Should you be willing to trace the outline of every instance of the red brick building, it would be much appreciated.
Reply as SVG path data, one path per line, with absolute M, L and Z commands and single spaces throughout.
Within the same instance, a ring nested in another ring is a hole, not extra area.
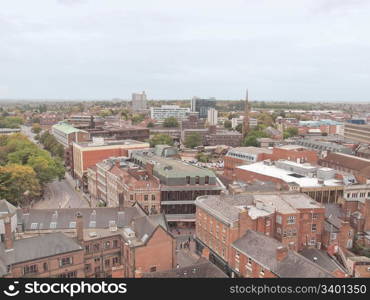
M 74 165 L 73 173 L 75 177 L 79 180 L 81 187 L 82 185 L 86 191 L 87 189 L 87 179 L 86 177 L 88 168 L 95 165 L 99 162 L 110 157 L 118 157 L 122 156 L 129 157 L 129 152 L 135 149 L 144 149 L 149 148 L 149 143 L 131 140 L 104 141 L 104 139 L 96 139 L 92 142 L 73 143 L 73 167 Z
M 176 264 L 175 252 L 176 242 L 168 230 L 167 223 L 163 215 L 154 215 L 148 216 L 138 204 L 124 209 L 122 201 L 117 208 L 50 209 L 31 209 L 25 212 L 16 208 L 2 199 L 0 205 L 2 213 L 0 219 L 4 225 L 0 227 L 1 238 L 0 247 L 0 277 L 94 277 L 103 278 L 115 276 L 134 277 L 136 272 L 152 272 L 169 270 L 174 268 Z
M 343 180 L 336 178 L 336 174 L 335 170 L 328 168 L 320 168 L 306 163 L 304 164 L 286 160 L 280 160 L 276 161 L 268 161 L 258 162 L 253 164 L 240 166 L 235 169 L 235 176 L 240 181 L 248 183 L 256 181 L 268 181 L 280 184 L 281 188 L 299 192 L 305 193 L 315 200 L 321 203 L 335 203 L 339 201 L 343 195 L 344 184 Z
M 261 233 L 248 229 L 239 239 L 232 243 L 230 251 L 229 265 L 232 271 L 232 275 L 236 277 L 251 278 L 272 278 L 283 277 L 290 278 L 294 277 L 299 278 L 313 278 L 311 277 L 329 278 L 334 276 L 319 265 L 311 261 L 294 251 L 285 246 L 278 241 Z
M 284 145 L 286 146 L 275 147 L 271 149 L 252 147 L 242 147 L 234 148 L 228 151 L 224 158 L 224 175 L 230 178 L 238 178 L 238 175 L 236 173 L 236 167 L 253 163 L 258 162 L 269 159 L 273 161 L 282 160 L 287 160 L 295 162 L 304 163 L 317 164 L 318 160 L 318 156 L 316 152 L 308 149 L 304 147 L 295 145 Z
M 365 158 L 357 157 L 352 155 L 341 153 L 337 153 L 331 152 L 324 158 L 320 159 L 318 163 L 322 166 L 332 168 L 336 170 L 350 173 L 355 176 L 358 182 L 362 184 L 370 183 L 370 160 Z
M 252 163 L 272 158 L 273 151 L 269 149 L 254 147 L 236 147 L 238 148 L 233 148 L 227 152 L 227 153 L 224 157 L 224 175 L 230 178 L 233 178 L 235 173 L 235 168 L 238 166 Z
M 308 149 L 304 147 L 295 145 L 284 145 L 286 146 L 274 147 L 272 151 L 271 161 L 272 160 L 274 161 L 282 159 L 303 163 L 317 164 L 318 160 L 318 156 L 316 152 Z
M 324 207 L 304 194 L 276 192 L 277 193 L 264 193 L 212 196 L 206 196 L 198 197 L 196 201 L 196 240 L 198 253 L 202 253 L 222 269 L 230 273 L 227 265 L 230 258 L 231 244 L 243 235 L 248 229 L 260 232 L 267 236 L 273 237 L 284 245 L 295 250 L 301 250 L 307 247 L 321 247 L 321 236 L 323 231 L 325 215 Z

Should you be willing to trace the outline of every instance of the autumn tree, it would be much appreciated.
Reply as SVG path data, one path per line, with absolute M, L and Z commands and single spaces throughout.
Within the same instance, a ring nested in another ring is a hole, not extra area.
M 148 141 L 150 142 L 150 146 L 153 147 L 156 145 L 168 145 L 172 146 L 173 144 L 173 140 L 169 135 L 165 134 L 156 134 Z
M 41 192 L 41 187 L 38 179 L 35 172 L 31 166 L 26 166 L 14 164 L 4 166 L 0 167 L 0 198 L 3 198 L 15 205 L 23 205 L 34 198 L 40 196 Z
M 187 135 L 185 139 L 184 143 L 187 148 L 194 148 L 201 145 L 202 143 L 202 139 L 199 133 L 192 133 L 188 135 Z
M 42 130 L 41 126 L 39 125 L 41 124 L 35 123 L 32 125 L 32 127 L 31 131 L 36 134 L 39 134 Z
M 169 117 L 164 120 L 163 125 L 165 127 L 171 128 L 172 127 L 178 127 L 179 125 L 178 120 L 174 117 Z

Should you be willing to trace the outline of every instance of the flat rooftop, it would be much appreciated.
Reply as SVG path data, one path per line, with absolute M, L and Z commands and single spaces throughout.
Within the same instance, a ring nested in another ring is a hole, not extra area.
M 157 173 L 166 177 L 170 177 L 174 178 L 178 177 L 181 178 L 185 176 L 204 176 L 215 177 L 215 175 L 212 171 L 203 168 L 188 164 L 180 160 L 169 158 L 165 158 L 155 155 L 147 155 L 139 153 L 136 153 L 132 156 L 135 157 L 140 158 L 146 162 L 153 163 L 154 165 L 154 169 Z
M 252 172 L 263 175 L 279 179 L 287 183 L 294 183 L 301 187 L 309 187 L 332 186 L 342 186 L 342 181 L 334 179 L 324 180 L 322 185 L 317 178 L 306 177 L 301 175 L 299 176 L 294 176 L 297 174 L 292 171 L 287 170 L 279 168 L 274 165 L 267 165 L 263 161 L 247 165 L 236 167 L 239 169 Z
M 261 153 L 272 154 L 272 150 L 270 149 L 256 147 L 250 146 L 252 147 L 239 147 L 233 148 L 229 150 L 230 154 L 232 152 L 238 152 L 250 154 L 259 154 Z
M 120 145 L 124 146 L 131 145 L 135 145 L 140 144 L 145 145 L 145 144 L 149 145 L 148 143 L 140 141 L 134 140 L 130 140 L 126 139 L 128 140 L 111 140 L 93 141 L 74 143 L 82 147 L 96 147 L 109 146 Z
M 283 145 L 278 147 L 274 147 L 277 148 L 287 150 L 292 150 L 307 149 L 306 147 L 298 145 L 293 144 L 289 144 L 287 145 Z

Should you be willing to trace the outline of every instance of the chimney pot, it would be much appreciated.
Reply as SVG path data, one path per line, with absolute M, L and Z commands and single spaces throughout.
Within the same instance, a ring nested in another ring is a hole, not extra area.
M 80 242 L 84 241 L 83 240 L 84 230 L 83 217 L 81 213 L 79 211 L 76 215 L 76 222 L 77 240 Z
M 141 269 L 136 269 L 135 272 L 135 278 L 142 278 L 143 277 L 143 273 L 142 273 Z
M 11 221 L 10 217 L 6 217 L 4 221 L 5 240 L 4 242 L 6 251 L 7 250 L 9 250 L 13 249 L 13 235 L 11 225 Z
M 119 211 L 124 211 L 124 195 L 125 194 L 121 193 L 119 195 Z
M 276 248 L 276 259 L 277 261 L 281 261 L 285 259 L 288 253 L 288 251 L 287 247 L 284 246 L 280 246 Z

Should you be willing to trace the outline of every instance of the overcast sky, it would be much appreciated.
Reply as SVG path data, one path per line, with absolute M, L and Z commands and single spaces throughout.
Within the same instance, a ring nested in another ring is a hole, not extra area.
M 249 88 L 250 98 L 256 100 L 369 101 L 370 77 L 370 0 L 155 0 L 0 0 L 0 98 L 52 98 L 93 99 L 130 98 L 132 92 L 145 90 L 150 99 L 175 99 L 213 96 L 219 99 L 239 99 L 244 97 L 245 87 Z

